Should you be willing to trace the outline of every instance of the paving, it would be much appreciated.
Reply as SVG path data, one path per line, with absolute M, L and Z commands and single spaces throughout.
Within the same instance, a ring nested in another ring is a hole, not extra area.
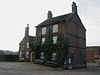
M 88 67 L 86 69 L 82 69 L 68 70 L 55 69 L 55 68 L 45 66 L 31 63 L 23 62 L 0 62 L 0 75 L 100 75 L 100 67 L 97 66 L 97 64 L 88 64 Z

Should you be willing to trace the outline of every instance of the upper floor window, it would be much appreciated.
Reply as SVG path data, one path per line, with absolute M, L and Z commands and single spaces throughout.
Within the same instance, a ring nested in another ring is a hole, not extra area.
M 53 37 L 53 43 L 56 44 L 57 42 L 57 36 Z
M 46 34 L 46 27 L 43 27 L 42 30 L 42 34 Z
M 27 42 L 27 48 L 29 48 L 29 42 Z
M 54 25 L 53 26 L 53 33 L 56 32 L 58 32 L 58 24 Z
M 42 44 L 44 44 L 45 40 L 45 38 L 42 38 Z

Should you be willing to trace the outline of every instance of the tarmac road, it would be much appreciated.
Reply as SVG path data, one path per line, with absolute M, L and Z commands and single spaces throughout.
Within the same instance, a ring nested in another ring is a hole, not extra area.
M 100 75 L 100 67 L 97 66 L 97 64 L 88 64 L 88 68 L 84 69 L 80 69 L 70 70 L 55 70 L 49 67 L 46 67 L 44 66 L 31 63 L 19 62 L 0 62 L 0 75 Z

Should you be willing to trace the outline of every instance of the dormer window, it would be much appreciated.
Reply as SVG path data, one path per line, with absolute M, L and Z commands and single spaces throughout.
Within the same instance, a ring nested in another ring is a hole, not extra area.
M 53 33 L 58 32 L 58 24 L 54 25 L 53 26 Z
M 46 34 L 46 27 L 43 27 L 42 30 L 42 34 Z

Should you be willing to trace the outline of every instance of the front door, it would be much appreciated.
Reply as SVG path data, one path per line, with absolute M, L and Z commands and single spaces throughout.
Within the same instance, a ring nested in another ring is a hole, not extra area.
M 34 62 L 35 58 L 35 54 L 36 53 L 32 52 L 30 54 L 30 62 Z

